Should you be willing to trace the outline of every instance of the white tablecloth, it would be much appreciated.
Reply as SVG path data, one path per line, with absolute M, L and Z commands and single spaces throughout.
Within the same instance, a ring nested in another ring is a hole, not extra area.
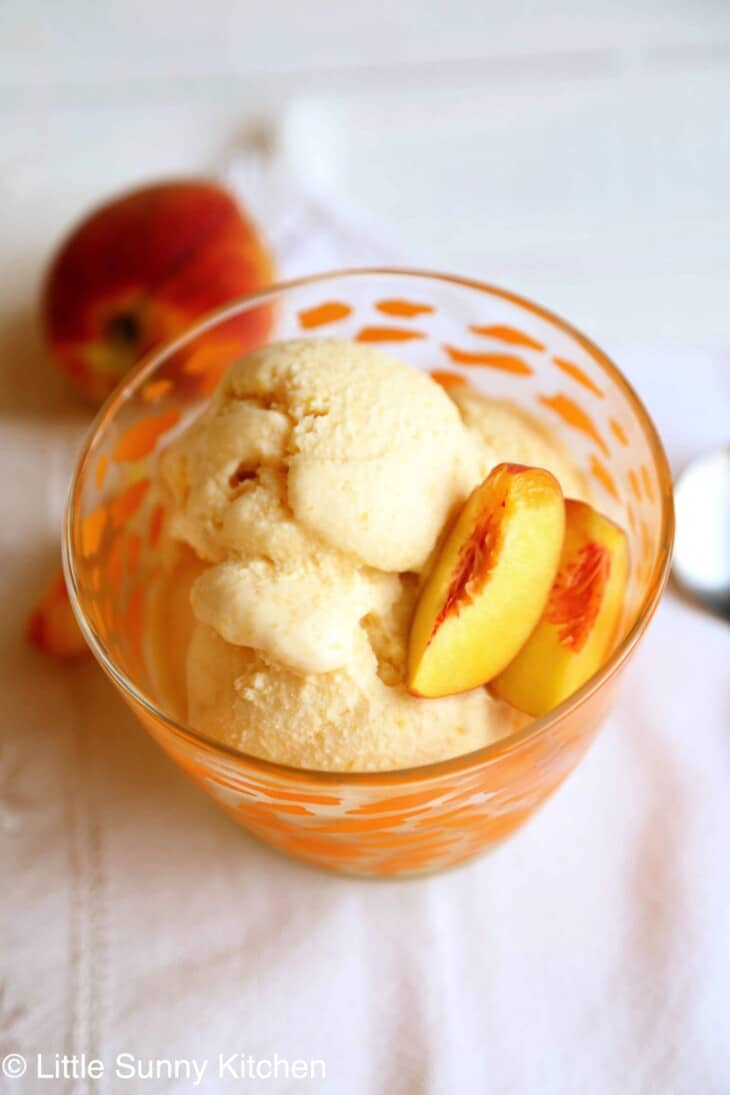
M 343 1095 L 442 1093 L 593 1095 L 719 1095 L 730 1091 L 730 727 L 728 685 L 730 630 L 668 595 L 631 668 L 619 706 L 581 767 L 538 816 L 492 856 L 444 875 L 417 881 L 368 883 L 329 876 L 279 857 L 235 827 L 173 767 L 141 729 L 93 662 L 71 667 L 52 663 L 25 646 L 20 634 L 30 600 L 54 555 L 68 475 L 86 416 L 44 365 L 31 321 L 22 317 L 4 336 L 2 441 L 3 727 L 0 755 L 0 1059 L 18 1053 L 28 1060 L 25 1077 L 0 1081 L 7 1092 L 331 1092 Z M 724 433 L 730 420 L 730 354 L 708 346 L 616 345 L 607 347 L 641 392 L 659 425 L 675 468 Z M 270 226 L 286 272 L 379 259 L 386 249 L 366 232 L 311 200 L 266 183 L 248 165 L 233 172 L 238 184 Z M 39 1078 L 37 1053 L 44 1072 L 55 1070 L 54 1053 L 100 1059 L 105 1073 L 99 1080 Z M 219 1055 L 251 1055 L 261 1067 L 279 1054 L 279 1080 L 221 1077 Z M 315 1062 L 313 1079 L 283 1078 L 295 1058 Z M 199 1081 L 184 1078 L 194 1062 L 205 1071 Z M 119 1064 L 138 1073 L 136 1080 L 114 1075 Z M 160 1079 L 140 1078 L 152 1063 Z

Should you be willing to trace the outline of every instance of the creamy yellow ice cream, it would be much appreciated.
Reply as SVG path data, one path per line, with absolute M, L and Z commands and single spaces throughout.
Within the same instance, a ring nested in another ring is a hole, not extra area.
M 411 697 L 403 686 L 408 630 L 421 575 L 451 513 L 496 463 L 507 460 L 547 467 L 571 496 L 584 497 L 583 482 L 563 448 L 524 413 L 463 388 L 448 394 L 428 376 L 371 347 L 333 340 L 302 340 L 271 345 L 246 357 L 227 372 L 204 414 L 170 448 L 161 462 L 161 482 L 170 499 L 170 535 L 190 547 L 198 561 L 189 568 L 191 627 L 179 626 L 180 640 L 187 648 L 184 691 L 189 722 L 201 731 L 238 749 L 294 766 L 348 771 L 402 768 L 446 758 L 482 746 L 515 728 L 519 715 L 480 690 L 436 700 Z

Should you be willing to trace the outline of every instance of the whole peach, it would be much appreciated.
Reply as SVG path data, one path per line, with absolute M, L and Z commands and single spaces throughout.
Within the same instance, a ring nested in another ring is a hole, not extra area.
M 206 312 L 271 283 L 274 264 L 256 228 L 227 191 L 210 180 L 180 180 L 143 187 L 116 198 L 95 210 L 70 233 L 53 259 L 42 293 L 42 310 L 45 333 L 53 357 L 89 401 L 101 403 L 133 365 L 150 350 L 180 333 Z M 269 330 L 271 311 L 261 308 L 239 318 L 225 334 L 237 337 L 244 352 L 264 340 Z

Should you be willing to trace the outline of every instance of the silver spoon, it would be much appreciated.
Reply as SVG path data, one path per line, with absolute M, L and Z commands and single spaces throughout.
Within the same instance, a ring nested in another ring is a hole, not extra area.
M 694 603 L 730 621 L 730 445 L 705 454 L 690 463 L 679 479 L 675 488 L 676 530 L 673 569 L 674 578 L 681 591 Z

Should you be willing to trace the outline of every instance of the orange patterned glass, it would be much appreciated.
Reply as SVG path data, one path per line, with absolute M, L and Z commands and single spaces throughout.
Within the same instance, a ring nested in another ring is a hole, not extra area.
M 465 279 L 398 270 L 353 270 L 302 279 L 275 287 L 220 310 L 143 363 L 105 405 L 80 456 L 65 520 L 64 561 L 72 602 L 94 654 L 145 727 L 192 779 L 248 830 L 285 852 L 322 867 L 371 877 L 416 874 L 446 867 L 484 852 L 516 829 L 543 803 L 581 759 L 612 704 L 620 677 L 653 615 L 667 579 L 673 532 L 671 481 L 664 452 L 650 418 L 628 383 L 600 350 L 559 318 L 515 295 Z M 147 494 L 155 459 L 168 438 L 202 407 L 223 371 L 247 348 L 231 337 L 229 319 L 259 308 L 273 339 L 334 336 L 382 345 L 448 387 L 464 383 L 527 408 L 567 443 L 593 485 L 598 502 L 624 523 L 631 541 L 632 571 L 622 638 L 610 661 L 582 689 L 553 712 L 495 744 L 452 760 L 403 771 L 341 774 L 288 768 L 219 745 L 172 718 L 159 706 L 143 654 L 146 589 L 160 564 L 159 545 L 166 514 Z

